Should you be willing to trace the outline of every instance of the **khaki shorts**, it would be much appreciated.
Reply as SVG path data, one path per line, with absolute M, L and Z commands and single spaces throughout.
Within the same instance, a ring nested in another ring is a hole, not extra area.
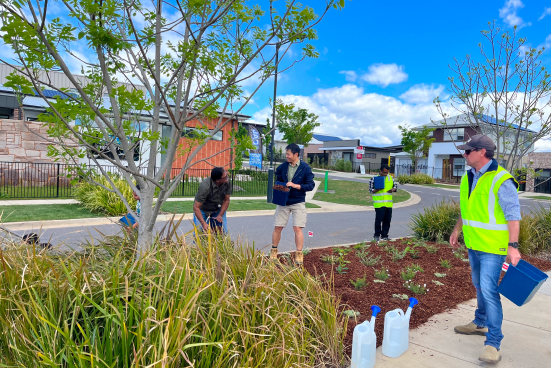
M 284 227 L 288 224 L 289 217 L 292 213 L 293 217 L 293 226 L 303 228 L 306 226 L 306 218 L 307 220 L 305 202 L 295 204 L 284 206 L 277 206 L 275 214 L 275 227 Z

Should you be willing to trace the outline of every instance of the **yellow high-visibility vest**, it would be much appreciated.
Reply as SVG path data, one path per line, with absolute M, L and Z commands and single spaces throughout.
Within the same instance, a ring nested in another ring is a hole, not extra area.
M 516 181 L 510 173 L 499 165 L 496 171 L 488 171 L 479 178 L 475 187 L 469 197 L 469 182 L 467 173 L 462 177 L 460 189 L 460 204 L 464 238 L 467 248 L 494 254 L 506 255 L 509 241 L 509 234 L 507 221 L 498 201 L 498 192 L 501 185 L 507 180 L 512 179 Z
M 393 208 L 393 201 L 392 194 L 387 191 L 394 189 L 394 182 L 392 176 L 388 174 L 385 180 L 385 186 L 383 190 L 377 193 L 373 193 L 372 195 L 374 208 L 379 208 L 384 207 Z

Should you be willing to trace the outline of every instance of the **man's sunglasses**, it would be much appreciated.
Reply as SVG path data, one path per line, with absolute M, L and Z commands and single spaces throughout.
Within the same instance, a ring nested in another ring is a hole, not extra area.
M 465 155 L 469 155 L 471 152 L 475 151 L 479 151 L 479 149 L 474 149 L 472 150 L 468 149 L 470 150 L 465 150 L 464 153 Z

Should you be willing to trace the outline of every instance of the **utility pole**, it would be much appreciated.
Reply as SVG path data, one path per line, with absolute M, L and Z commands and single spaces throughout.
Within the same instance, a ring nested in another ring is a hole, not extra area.
M 273 165 L 274 157 L 275 135 L 276 123 L 275 124 L 276 106 L 277 90 L 278 68 L 278 54 L 281 43 L 280 45 L 279 41 L 276 45 L 275 64 L 274 87 L 273 105 L 272 118 L 271 145 L 270 143 L 270 167 L 268 173 L 268 185 L 267 202 L 272 204 L 273 195 L 274 173 L 274 169 Z

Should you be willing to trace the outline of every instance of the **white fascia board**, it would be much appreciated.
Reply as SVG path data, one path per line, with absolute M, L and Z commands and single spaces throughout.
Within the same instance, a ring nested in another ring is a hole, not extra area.
M 355 146 L 351 147 L 320 147 L 319 150 L 321 151 L 323 151 L 328 150 L 326 151 L 333 150 L 353 150 L 357 147 Z

